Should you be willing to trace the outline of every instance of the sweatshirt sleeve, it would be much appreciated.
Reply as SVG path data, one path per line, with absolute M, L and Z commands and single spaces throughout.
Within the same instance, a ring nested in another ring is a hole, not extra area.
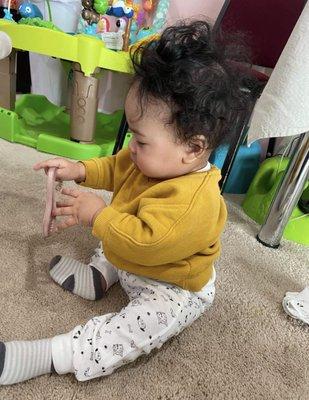
M 107 254 L 114 254 L 119 255 L 130 262 L 148 266 L 153 266 L 178 261 L 187 258 L 193 254 L 202 250 L 205 246 L 205 239 L 207 242 L 207 230 L 209 241 L 213 236 L 213 227 L 217 225 L 215 220 L 218 218 L 219 210 L 213 210 L 212 215 L 214 217 L 207 219 L 200 216 L 199 213 L 194 211 L 194 204 L 174 205 L 154 205 L 152 206 L 148 204 L 140 209 L 136 216 L 120 212 L 116 210 L 111 206 L 105 208 L 97 217 L 94 223 L 93 230 L 93 235 L 102 240 L 104 250 Z M 196 231 L 200 228 L 200 232 Z
M 98 158 L 94 158 L 84 161 L 80 161 L 84 164 L 86 171 L 86 176 L 85 181 L 81 183 L 81 187 L 82 186 L 90 187 L 96 189 L 101 189 L 109 191 L 114 191 L 115 174 L 117 173 L 121 176 L 128 167 L 130 161 L 129 157 L 129 153 L 127 149 L 123 149 L 116 155 Z

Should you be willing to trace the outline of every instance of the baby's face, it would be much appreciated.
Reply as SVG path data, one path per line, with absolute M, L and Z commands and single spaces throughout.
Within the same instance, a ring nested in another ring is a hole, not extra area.
M 175 130 L 174 126 L 165 122 L 168 121 L 170 110 L 163 102 L 157 101 L 147 104 L 141 117 L 141 113 L 137 93 L 137 89 L 134 85 L 130 90 L 127 97 L 125 105 L 125 110 L 130 132 L 133 134 L 129 144 L 132 160 L 141 172 L 149 178 L 166 179 L 186 174 L 191 171 L 192 165 L 185 162 L 189 150 L 188 146 L 180 143 L 176 141 Z

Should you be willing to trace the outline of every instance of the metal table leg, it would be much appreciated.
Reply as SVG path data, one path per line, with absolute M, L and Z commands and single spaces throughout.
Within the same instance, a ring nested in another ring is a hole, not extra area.
M 274 248 L 278 248 L 283 234 L 284 229 L 290 217 L 292 212 L 298 201 L 302 193 L 305 182 L 308 177 L 309 167 L 309 131 L 300 135 L 291 158 L 290 162 L 279 186 L 272 202 L 266 219 L 257 236 L 257 240 L 266 246 Z

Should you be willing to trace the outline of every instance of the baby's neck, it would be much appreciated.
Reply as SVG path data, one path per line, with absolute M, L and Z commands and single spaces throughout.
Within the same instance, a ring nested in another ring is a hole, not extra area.
M 208 158 L 210 157 L 203 157 L 202 159 L 196 160 L 196 161 L 193 166 L 192 164 L 190 170 L 186 173 L 190 173 L 199 171 L 205 169 L 205 168 L 208 169 L 210 164 L 209 163 Z

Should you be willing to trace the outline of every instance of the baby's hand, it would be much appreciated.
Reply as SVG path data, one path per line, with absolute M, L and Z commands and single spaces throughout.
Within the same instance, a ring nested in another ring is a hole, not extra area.
M 56 180 L 61 181 L 67 181 L 74 180 L 78 182 L 81 182 L 85 180 L 85 176 L 86 174 L 84 165 L 80 162 L 74 162 L 70 161 L 60 158 L 50 159 L 45 161 L 36 163 L 32 168 L 37 171 L 37 170 L 44 169 L 46 174 L 50 167 L 57 167 L 56 174 Z
M 84 191 L 80 191 L 75 189 L 64 188 L 61 192 L 69 197 L 61 201 L 56 203 L 56 208 L 53 212 L 53 216 L 67 216 L 63 220 L 56 225 L 56 231 L 62 230 L 75 225 L 80 224 L 86 226 L 92 226 L 96 217 L 102 209 L 106 207 L 106 204 L 102 198 L 92 193 Z

